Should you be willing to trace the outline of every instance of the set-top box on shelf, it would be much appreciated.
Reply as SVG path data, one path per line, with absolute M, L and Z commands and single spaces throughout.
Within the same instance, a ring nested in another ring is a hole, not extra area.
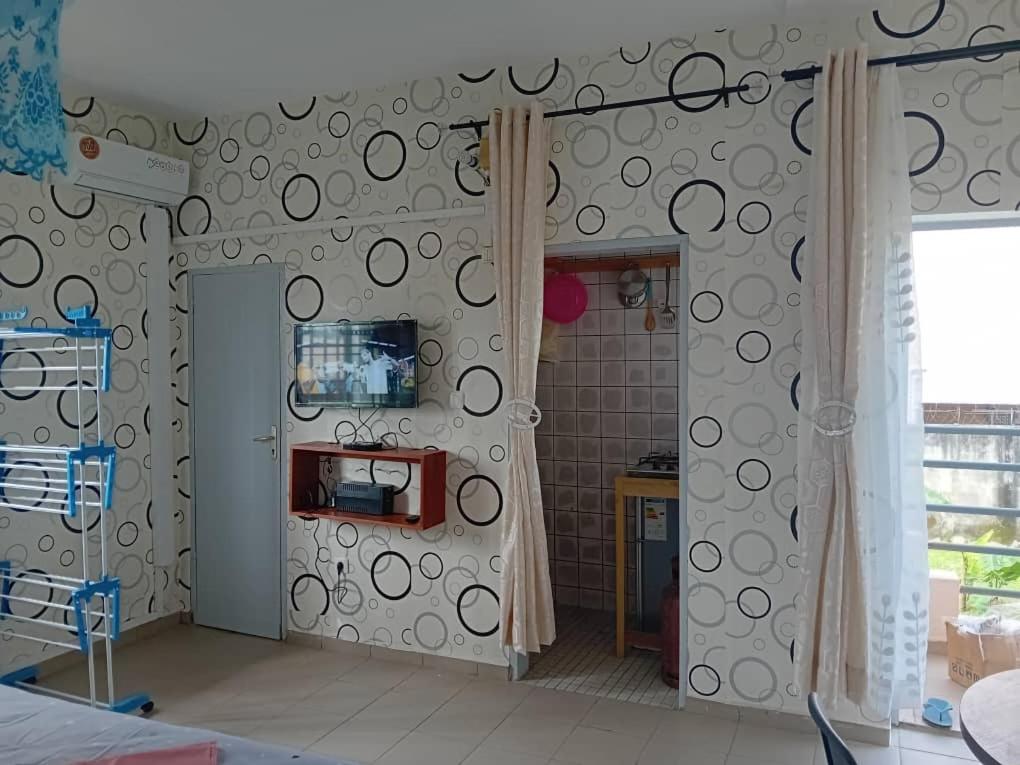
M 437 449 L 391 448 L 366 453 L 337 443 L 320 441 L 290 444 L 290 457 L 289 513 L 307 521 L 318 518 L 337 522 L 398 526 L 404 529 L 423 531 L 446 522 L 446 486 L 447 452 Z M 401 507 L 394 507 L 394 497 L 399 491 L 388 485 L 341 481 L 335 489 L 322 496 L 322 477 L 323 463 L 330 463 L 333 476 L 343 473 L 341 466 L 350 461 L 390 464 L 401 463 L 417 477 L 416 491 L 411 493 L 406 511 Z
M 373 515 L 389 515 L 393 513 L 394 487 L 390 485 L 364 482 L 348 481 L 337 483 L 333 492 L 331 505 L 336 511 Z

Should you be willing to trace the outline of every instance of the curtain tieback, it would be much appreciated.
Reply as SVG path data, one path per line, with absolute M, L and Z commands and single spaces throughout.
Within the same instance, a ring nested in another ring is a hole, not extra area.
M 853 406 L 847 402 L 836 400 L 829 400 L 819 404 L 812 418 L 812 424 L 815 430 L 823 435 L 833 437 L 844 436 L 851 433 L 856 423 L 857 414 Z
M 534 430 L 542 421 L 542 412 L 533 399 L 525 398 L 517 398 L 509 400 L 505 407 L 506 417 L 510 426 L 517 430 Z

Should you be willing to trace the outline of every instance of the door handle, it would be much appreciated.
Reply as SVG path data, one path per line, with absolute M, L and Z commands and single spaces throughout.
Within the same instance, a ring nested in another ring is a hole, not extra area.
M 272 425 L 269 434 L 262 435 L 254 437 L 252 440 L 257 443 L 271 443 L 271 455 L 274 462 L 277 458 L 277 429 L 275 425 Z

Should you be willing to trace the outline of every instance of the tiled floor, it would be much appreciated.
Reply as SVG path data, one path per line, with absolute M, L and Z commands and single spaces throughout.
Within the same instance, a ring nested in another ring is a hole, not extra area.
M 556 606 L 557 639 L 551 647 L 531 657 L 531 666 L 523 682 L 541 687 L 612 699 L 675 709 L 679 693 L 660 679 L 661 658 L 658 653 L 632 649 L 624 659 L 617 658 L 613 651 L 615 640 L 615 618 L 612 612 Z
M 928 654 L 925 693 L 925 698 L 937 697 L 947 700 L 953 705 L 953 729 L 959 733 L 959 708 L 965 688 L 957 684 L 949 678 L 947 657 L 944 655 Z M 901 711 L 900 722 L 919 725 L 924 725 L 921 709 L 909 709 Z
M 118 650 L 118 672 L 121 692 L 150 691 L 157 703 L 154 719 L 235 734 L 367 763 L 390 765 L 712 765 L 825 765 L 816 734 L 606 699 L 325 650 L 305 648 L 199 628 L 180 627 Z M 970 765 L 969 753 L 960 738 L 919 731 L 898 731 L 894 748 L 853 745 L 859 765 Z M 75 669 L 47 679 L 47 683 L 80 692 L 84 675 Z

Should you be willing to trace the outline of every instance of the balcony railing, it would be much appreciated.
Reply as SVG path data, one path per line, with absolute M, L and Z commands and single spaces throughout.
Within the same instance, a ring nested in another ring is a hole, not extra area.
M 950 424 L 925 424 L 925 435 L 983 436 L 1002 437 L 1020 437 L 1020 426 L 993 426 Z M 982 516 L 1020 520 L 1020 509 L 1004 507 L 930 503 L 926 505 L 927 513 Z M 1020 463 L 1009 462 L 950 460 L 933 459 L 923 461 L 924 468 L 944 470 L 969 470 L 1020 473 Z M 928 548 L 934 550 L 1020 558 L 1020 547 L 1007 547 L 1003 546 L 929 541 Z M 972 595 L 1020 599 L 1020 589 L 984 587 L 962 583 L 961 592 Z

